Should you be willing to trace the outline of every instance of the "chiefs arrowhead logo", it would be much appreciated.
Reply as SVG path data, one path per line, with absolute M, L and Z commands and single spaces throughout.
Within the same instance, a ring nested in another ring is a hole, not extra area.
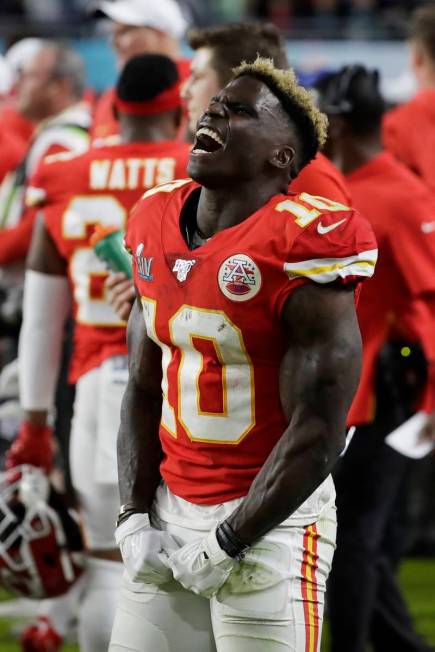
M 234 301 L 239 302 L 248 300 L 252 298 L 259 292 L 261 285 L 261 274 L 259 269 L 255 262 L 248 256 L 244 254 L 235 254 L 224 261 L 219 268 L 218 277 L 218 284 L 223 294 L 228 298 Z

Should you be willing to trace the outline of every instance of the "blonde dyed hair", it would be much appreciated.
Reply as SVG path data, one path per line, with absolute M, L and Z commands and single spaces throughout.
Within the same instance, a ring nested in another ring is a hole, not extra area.
M 327 136 L 328 121 L 327 117 L 317 106 L 313 93 L 298 84 L 295 73 L 292 69 L 281 70 L 275 67 L 272 59 L 258 57 L 253 63 L 244 62 L 233 70 L 234 79 L 245 75 L 254 77 L 265 83 L 281 102 L 285 111 L 297 126 L 301 126 L 302 121 L 307 126 L 311 126 L 316 145 L 312 143 L 310 150 L 314 149 L 319 150 L 325 143 Z M 309 160 L 314 157 L 316 152 L 310 151 L 308 155 Z M 305 141 L 303 132 L 300 137 Z

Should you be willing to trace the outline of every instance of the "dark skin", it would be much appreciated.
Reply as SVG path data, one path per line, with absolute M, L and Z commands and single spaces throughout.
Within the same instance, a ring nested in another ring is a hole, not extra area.
M 261 197 L 258 196 L 258 187 L 254 195 L 251 190 L 253 176 L 250 172 L 243 180 L 238 173 L 234 178 L 227 173 L 225 191 L 208 193 L 205 186 L 200 199 L 201 207 L 198 212 L 198 224 L 203 234 L 209 235 L 240 222 L 256 210 L 256 206 L 261 206 L 276 192 L 271 190 L 265 167 L 260 177 L 256 176 L 261 186 Z M 200 126 L 214 125 L 228 141 L 229 130 L 237 129 L 238 125 L 244 125 L 243 119 L 249 116 L 249 111 L 256 111 L 251 102 L 252 89 L 258 88 L 259 82 L 245 77 L 243 94 L 237 98 L 236 104 L 232 104 L 232 87 L 230 83 L 226 88 L 226 95 L 223 102 L 211 102 L 209 108 L 199 121 Z M 282 139 L 281 148 L 269 153 L 270 158 L 283 173 L 283 180 L 280 192 L 287 192 L 289 170 L 293 171 L 293 163 L 294 151 L 289 145 L 284 145 L 288 128 L 285 116 L 277 99 L 263 86 L 262 109 L 269 119 L 270 127 L 280 134 Z M 107 287 L 111 293 L 110 300 L 115 310 L 122 319 L 128 319 L 135 294 L 132 284 L 122 273 L 111 274 L 107 282 Z M 200 179 L 195 175 L 200 174 L 201 156 L 192 156 L 188 171 L 191 178 Z M 232 183 L 238 183 L 238 192 L 245 193 L 245 202 L 239 215 L 239 201 L 236 197 L 233 205 Z M 213 232 L 213 224 L 207 224 L 210 215 L 218 216 L 219 226 Z M 235 168 L 239 165 L 246 166 L 246 161 L 238 163 L 236 149 L 233 163 Z M 234 116 L 230 124 L 226 119 L 226 112 L 230 108 Z M 207 176 L 213 179 L 222 177 L 222 169 L 216 177 L 210 169 Z M 255 157 L 253 153 L 250 167 L 246 169 L 251 170 Z M 247 144 L 239 141 L 239 147 L 244 148 Z M 256 152 L 260 145 L 259 141 L 256 145 Z M 199 172 L 194 171 L 199 165 Z M 236 87 L 241 85 L 236 81 Z M 223 205 L 225 210 L 220 209 Z
M 121 134 L 121 139 L 123 143 L 133 142 L 156 142 L 164 140 L 172 140 L 176 138 L 180 117 L 180 111 L 173 111 L 162 115 L 160 120 L 154 116 L 150 120 L 146 118 L 132 117 L 125 115 L 120 116 Z M 44 274 L 58 276 L 67 276 L 67 262 L 61 255 L 56 245 L 45 226 L 42 214 L 37 218 L 34 228 L 31 244 L 26 263 L 26 268 Z M 46 425 L 47 417 L 47 411 L 26 411 L 25 419 L 35 425 L 42 426 Z M 121 560 L 119 549 L 107 550 L 94 550 L 90 551 L 91 556 L 114 560 Z
M 236 535 L 247 544 L 251 544 L 293 513 L 329 474 L 345 442 L 345 418 L 358 382 L 361 354 L 361 341 L 355 313 L 353 290 L 307 285 L 299 288 L 289 297 L 282 314 L 283 327 L 288 336 L 288 347 L 281 364 L 279 384 L 282 409 L 288 421 L 288 426 L 255 479 L 248 494 L 228 519 Z M 195 153 L 195 146 L 190 158 L 189 173 L 203 185 L 197 212 L 198 227 L 208 236 L 241 222 L 277 193 L 286 192 L 288 180 L 292 172 L 296 140 L 285 116 L 277 109 L 277 100 L 262 82 L 249 77 L 243 77 L 229 84 L 211 104 L 200 123 L 216 130 L 224 140 L 224 148 L 214 153 Z M 140 511 L 149 512 L 160 477 L 157 466 L 161 455 L 157 437 L 162 403 L 161 388 L 161 351 L 147 336 L 138 301 L 129 319 L 130 378 L 123 404 L 118 444 L 118 455 L 121 501 Z

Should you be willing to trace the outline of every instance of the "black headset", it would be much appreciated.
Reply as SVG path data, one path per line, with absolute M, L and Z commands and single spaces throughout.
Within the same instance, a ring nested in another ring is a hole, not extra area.
M 320 103 L 322 110 L 331 115 L 347 114 L 353 112 L 356 108 L 352 97 L 349 97 L 349 92 L 352 84 L 356 77 L 363 75 L 371 79 L 374 86 L 378 86 L 379 74 L 377 70 L 369 70 L 362 65 L 358 64 L 352 64 L 344 67 L 335 74 L 330 75 L 331 82 L 327 86 L 325 91 L 320 91 Z

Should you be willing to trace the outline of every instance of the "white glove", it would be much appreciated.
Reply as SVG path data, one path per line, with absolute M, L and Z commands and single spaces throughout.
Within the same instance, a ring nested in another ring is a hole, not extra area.
M 186 545 L 169 555 L 168 564 L 172 570 L 174 578 L 185 588 L 197 594 L 210 598 L 215 595 L 228 578 L 236 563 L 219 545 L 214 528 L 205 538 Z
M 131 581 L 149 583 L 160 585 L 173 579 L 172 573 L 166 562 L 169 555 L 180 547 L 176 541 L 169 533 L 156 529 L 151 526 L 148 514 L 142 513 L 135 513 L 119 525 L 115 532 L 115 539 L 120 549 L 127 574 Z

